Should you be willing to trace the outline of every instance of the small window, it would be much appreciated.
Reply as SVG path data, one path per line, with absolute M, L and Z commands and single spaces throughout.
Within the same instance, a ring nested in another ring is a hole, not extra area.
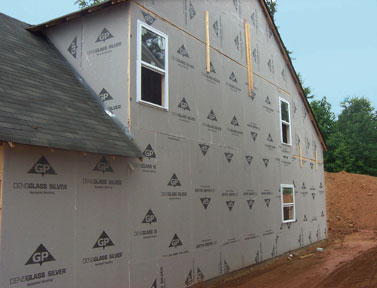
M 295 213 L 295 203 L 294 186 L 292 185 L 288 185 L 282 184 L 281 187 L 281 192 L 282 212 L 282 222 L 285 223 L 289 222 L 293 222 L 296 220 Z
M 166 109 L 168 108 L 168 45 L 168 36 L 152 27 L 138 20 L 137 59 L 137 102 L 143 103 Z
M 281 143 L 288 144 L 286 145 L 291 145 L 291 131 L 290 112 L 290 107 L 289 102 L 286 101 L 280 98 L 280 119 L 281 139 Z

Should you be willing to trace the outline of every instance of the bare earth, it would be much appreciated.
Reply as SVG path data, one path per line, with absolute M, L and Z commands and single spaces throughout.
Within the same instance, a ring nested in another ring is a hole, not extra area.
M 253 266 L 233 272 L 227 275 L 195 286 L 197 288 L 236 288 L 263 287 L 268 288 L 277 287 L 281 288 L 312 287 L 377 287 L 377 178 L 363 175 L 358 175 L 343 172 L 339 173 L 326 173 L 327 218 L 329 230 L 329 239 L 292 252 L 294 257 L 289 257 L 289 253 Z M 323 252 L 315 251 L 317 247 L 324 248 Z

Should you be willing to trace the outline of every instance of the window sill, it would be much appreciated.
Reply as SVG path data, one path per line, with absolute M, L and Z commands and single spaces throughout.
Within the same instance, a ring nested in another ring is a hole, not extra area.
M 281 142 L 281 144 L 287 146 L 292 147 L 292 144 L 288 144 L 288 143 Z
M 168 111 L 168 108 L 167 108 L 163 106 L 158 105 L 153 103 L 141 100 L 138 100 L 137 103 L 148 106 L 154 108 L 164 111 Z
M 294 220 L 282 221 L 283 224 L 288 223 L 298 222 L 297 221 L 297 219 Z

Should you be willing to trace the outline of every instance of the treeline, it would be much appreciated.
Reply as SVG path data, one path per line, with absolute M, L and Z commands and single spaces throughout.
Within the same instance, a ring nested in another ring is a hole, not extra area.
M 341 103 L 342 110 L 337 119 L 331 109 L 331 105 L 327 100 L 325 96 L 320 100 L 312 100 L 310 104 L 328 147 L 328 151 L 324 153 L 325 165 L 325 170 L 329 172 L 335 172 L 346 171 L 352 173 L 373 175 L 371 176 L 377 176 L 377 116 L 376 111 L 368 99 L 355 97 L 347 100 Z

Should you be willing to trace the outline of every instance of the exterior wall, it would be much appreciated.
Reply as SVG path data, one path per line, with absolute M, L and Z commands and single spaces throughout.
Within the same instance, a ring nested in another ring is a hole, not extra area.
M 104 87 L 114 99 L 102 98 L 106 107 L 121 105 L 112 112 L 132 131 L 136 141 L 146 156 L 143 160 L 117 158 L 110 163 L 115 173 L 92 171 L 101 156 L 97 155 L 86 156 L 72 152 L 51 152 L 35 148 L 18 148 L 6 151 L 4 207 L 20 207 L 26 216 L 19 217 L 17 210 L 5 211 L 2 250 L 4 288 L 12 277 L 62 267 L 68 270 L 64 275 L 54 277 L 50 287 L 70 286 L 77 287 L 184 287 L 267 259 L 326 238 L 326 215 L 323 164 L 314 165 L 315 150 L 322 163 L 322 148 L 312 124 L 258 1 L 204 1 L 194 0 L 172 1 L 150 1 L 125 3 L 47 30 L 47 36 L 98 95 Z M 166 112 L 136 102 L 136 39 L 138 18 L 169 36 L 169 108 Z M 282 224 L 279 184 L 293 184 L 295 188 L 297 222 Z M 52 195 L 39 195 L 13 188 L 20 180 L 27 181 L 54 181 L 68 184 L 66 191 Z M 244 17 L 251 25 L 251 35 L 255 86 L 253 97 L 248 97 L 243 28 Z M 290 102 L 293 146 L 280 144 L 279 96 Z M 215 72 L 205 73 L 204 10 L 209 10 L 211 47 L 211 59 Z M 23 265 L 41 242 L 54 256 L 57 261 L 29 266 Z M 28 171 L 43 154 L 53 167 L 61 167 L 57 175 L 28 175 Z M 100 179 L 100 175 L 122 180 L 122 184 L 110 190 L 82 184 L 83 178 Z M 84 258 L 122 252 L 122 257 L 108 264 L 81 264 Z M 106 231 L 115 245 L 103 250 L 92 248 L 102 231 Z M 303 148 L 304 163 L 301 169 L 298 157 L 300 143 Z M 24 229 L 11 229 L 6 219 L 11 219 Z M 187 101 L 190 110 L 177 107 L 183 98 Z M 182 56 L 177 52 L 183 44 L 189 56 Z M 72 54 L 72 42 L 76 38 L 76 59 Z M 217 121 L 206 118 L 212 109 Z M 17 252 L 6 248 L 17 242 Z M 130 67 L 130 86 L 127 78 L 128 58 Z M 237 118 L 238 126 L 231 124 L 233 117 Z M 232 72 L 238 81 L 229 80 Z M 25 287 L 24 282 L 10 287 Z M 180 182 L 171 182 L 172 177 Z

